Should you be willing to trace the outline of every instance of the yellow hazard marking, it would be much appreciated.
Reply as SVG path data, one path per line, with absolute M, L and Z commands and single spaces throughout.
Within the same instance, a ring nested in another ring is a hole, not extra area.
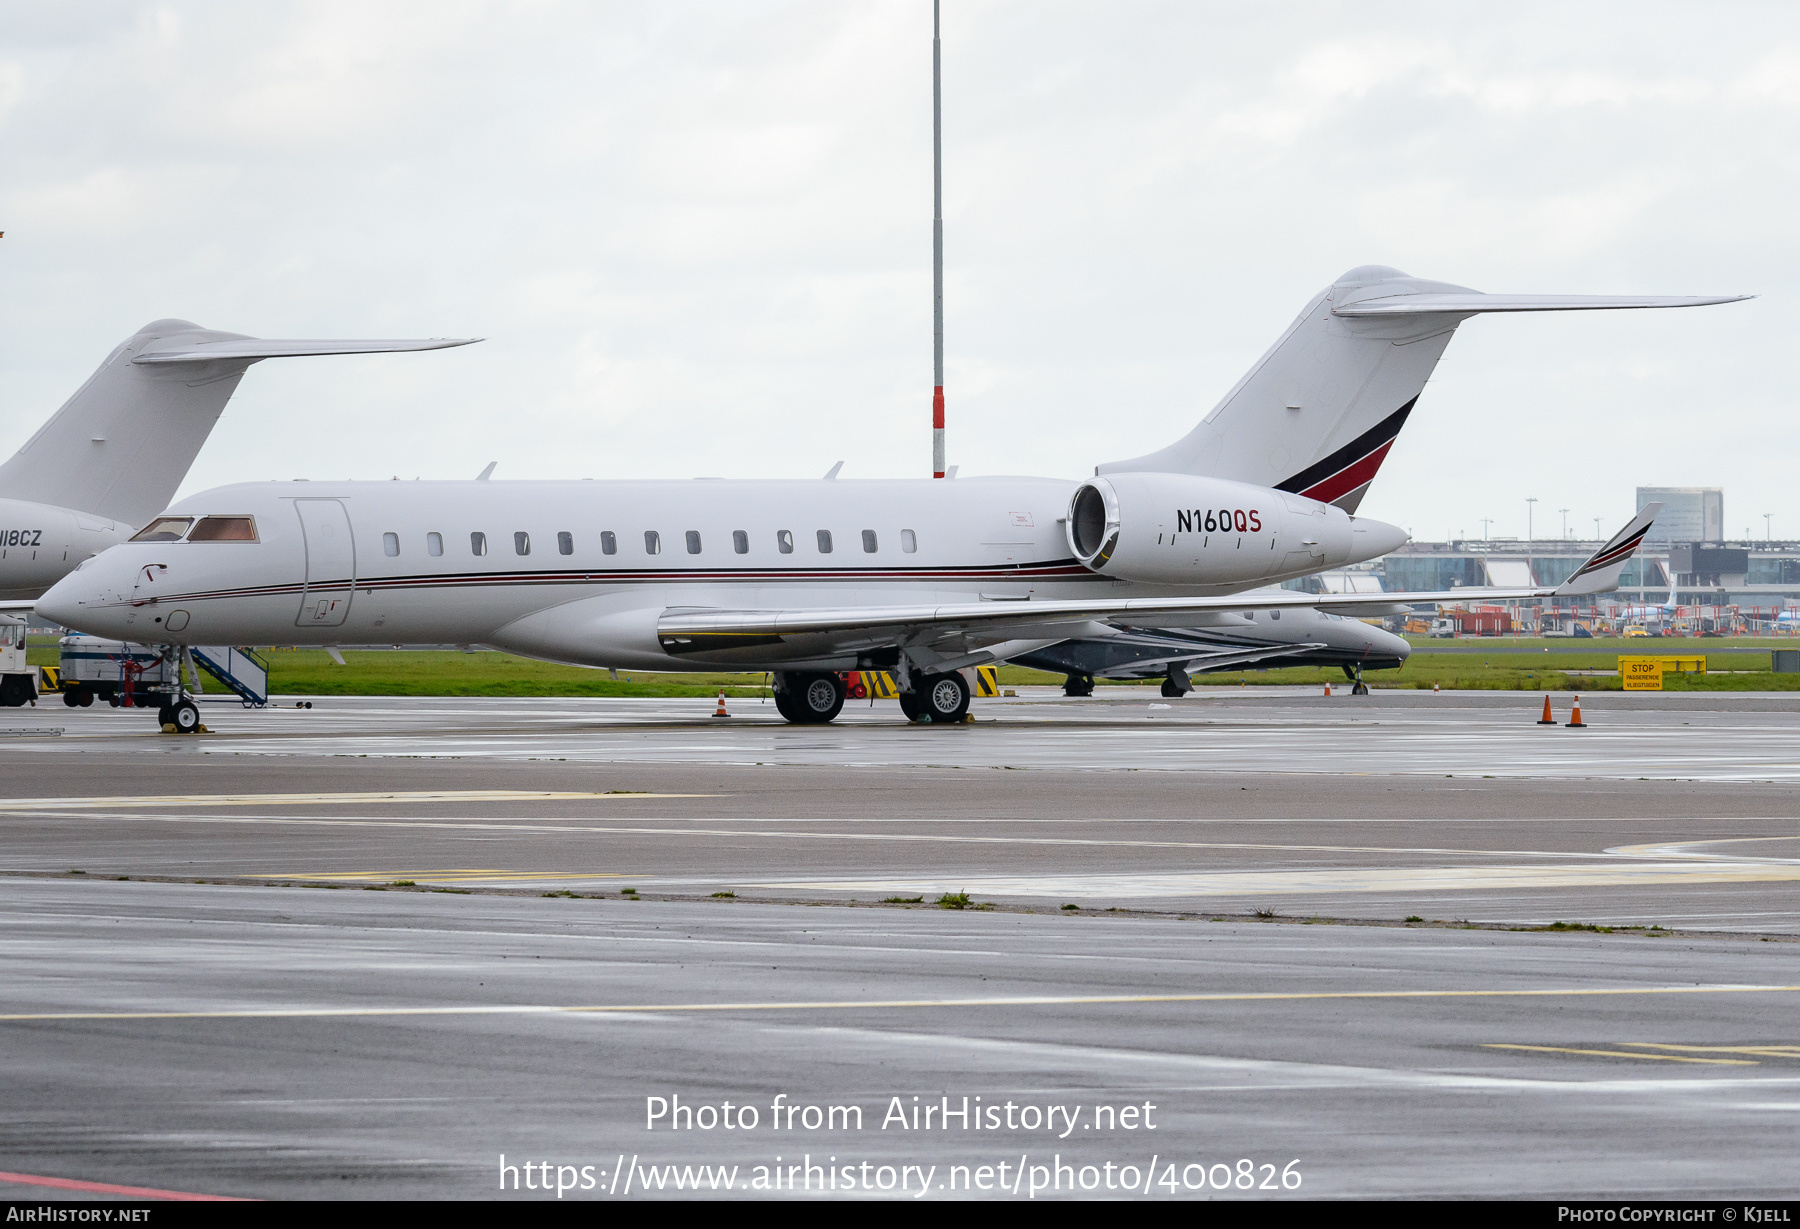
M 1568 989 L 1564 988 L 1505 990 L 1427 990 L 1186 994 L 1174 995 L 1043 996 L 941 999 L 859 1000 L 563 1006 L 549 1005 L 492 1005 L 488 1006 L 297 1008 L 202 1011 L 120 1012 L 55 1012 L 0 1014 L 0 1022 L 75 1020 L 356 1017 L 540 1014 L 850 1010 L 915 1008 L 1000 1007 L 1059 1005 L 1117 1005 L 1156 1003 L 1265 1002 L 1311 1000 L 1358 1000 L 1581 997 L 1800 992 L 1800 985 L 1716 985 Z
M 1700 1058 L 1669 1055 L 1638 1053 L 1623 1051 L 1499 1043 L 1488 1043 L 1482 1048 L 1489 1048 L 1597 1056 L 1721 1065 L 1758 1065 L 1755 1061 L 1747 1060 Z
M 171 807 L 328 804 L 345 803 L 416 803 L 482 801 L 521 801 L 717 797 L 724 795 L 625 791 L 572 792 L 558 791 L 473 790 L 453 791 L 306 793 L 30 798 L 0 800 L 0 811 L 22 811 L 135 807 Z

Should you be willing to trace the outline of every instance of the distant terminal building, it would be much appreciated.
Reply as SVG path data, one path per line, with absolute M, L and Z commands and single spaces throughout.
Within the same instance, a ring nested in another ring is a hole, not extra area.
M 1663 508 L 1645 540 L 1650 543 L 1720 543 L 1724 540 L 1723 488 L 1687 487 L 1637 487 L 1635 510 L 1640 511 L 1650 502 L 1660 502 Z
M 1647 544 L 1625 567 L 1618 591 L 1606 594 L 1511 604 L 1523 625 L 1599 621 L 1614 623 L 1663 620 L 1653 611 L 1667 602 L 1673 580 L 1683 621 L 1770 624 L 1785 608 L 1800 607 L 1800 541 L 1735 541 L 1708 543 Z M 1406 593 L 1492 587 L 1517 588 L 1554 586 L 1566 580 L 1602 543 L 1598 541 L 1536 541 L 1498 539 L 1412 543 L 1373 563 L 1287 582 L 1287 587 L 1313 592 L 1385 592 L 1404 604 Z

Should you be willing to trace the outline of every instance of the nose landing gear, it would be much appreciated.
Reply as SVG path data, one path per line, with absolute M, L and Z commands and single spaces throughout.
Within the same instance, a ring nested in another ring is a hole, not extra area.
M 1345 673 L 1353 682 L 1351 695 L 1366 695 L 1370 694 L 1368 686 L 1362 680 L 1361 665 L 1346 665 L 1342 667 Z

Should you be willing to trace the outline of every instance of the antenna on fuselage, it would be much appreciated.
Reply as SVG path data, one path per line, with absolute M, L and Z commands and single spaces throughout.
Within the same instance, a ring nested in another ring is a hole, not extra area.
M 941 74 L 940 0 L 933 0 L 933 120 L 934 198 L 933 252 L 934 268 L 934 390 L 932 402 L 933 432 L 933 478 L 945 478 L 945 416 L 943 344 L 943 233 L 942 204 Z

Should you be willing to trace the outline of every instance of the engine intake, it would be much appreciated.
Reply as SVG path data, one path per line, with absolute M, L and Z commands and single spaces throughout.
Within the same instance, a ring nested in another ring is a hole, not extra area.
M 1070 550 L 1083 565 L 1098 573 L 1123 580 L 1191 586 L 1280 580 L 1379 557 L 1405 543 L 1408 535 L 1396 527 L 1366 518 L 1352 518 L 1340 508 L 1277 490 L 1219 479 L 1164 473 L 1126 473 L 1088 480 L 1074 492 L 1065 524 Z

